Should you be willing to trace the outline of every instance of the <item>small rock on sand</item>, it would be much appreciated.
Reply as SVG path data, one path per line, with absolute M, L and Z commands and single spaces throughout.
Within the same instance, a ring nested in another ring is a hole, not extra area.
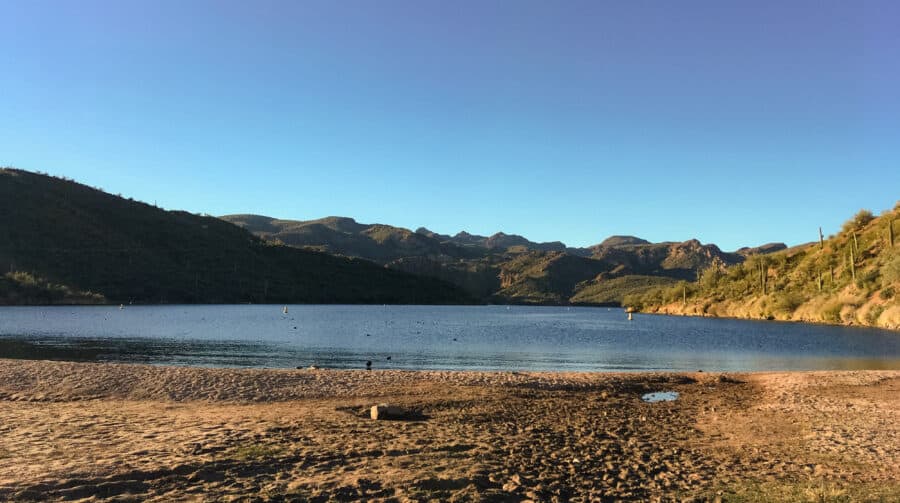
M 405 417 L 405 412 L 401 407 L 385 404 L 371 406 L 370 415 L 373 420 L 386 419 L 395 419 Z

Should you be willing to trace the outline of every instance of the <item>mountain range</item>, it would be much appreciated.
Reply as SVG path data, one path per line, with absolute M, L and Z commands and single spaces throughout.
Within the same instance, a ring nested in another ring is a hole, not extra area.
M 471 295 L 489 302 L 543 304 L 585 304 L 618 305 L 625 295 L 682 280 L 694 280 L 701 271 L 718 264 L 725 266 L 742 262 L 748 255 L 773 252 L 786 247 L 778 242 L 727 254 L 714 245 L 696 241 L 654 243 L 632 236 L 612 236 L 596 245 L 584 248 L 571 248 L 560 242 L 533 242 L 521 236 L 499 232 L 487 237 L 464 232 L 453 235 L 439 234 L 420 226 L 415 232 L 404 228 L 381 224 L 364 224 L 347 217 L 330 217 L 303 221 L 244 214 L 222 216 L 224 220 L 245 228 L 262 239 L 291 246 L 369 260 L 390 268 L 446 280 L 463 288 Z
M 591 247 L 573 248 L 559 242 L 534 242 L 518 235 L 501 233 L 485 236 L 461 232 L 451 236 L 420 228 L 415 231 L 385 224 L 364 224 L 344 216 L 302 221 L 255 215 L 229 215 L 219 218 L 163 209 L 107 193 L 70 180 L 10 168 L 0 170 L 0 266 L 9 271 L 0 276 L 0 303 L 130 302 L 153 303 L 454 303 L 489 302 L 497 303 L 619 305 L 626 295 L 640 294 L 654 288 L 696 279 L 705 270 L 742 263 L 749 257 L 786 248 L 780 243 L 728 252 L 696 240 L 654 243 L 632 236 L 613 236 Z

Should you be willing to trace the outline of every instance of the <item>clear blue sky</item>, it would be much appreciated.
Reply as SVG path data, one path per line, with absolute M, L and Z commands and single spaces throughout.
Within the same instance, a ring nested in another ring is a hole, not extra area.
M 412 228 L 426 226 L 437 232 L 518 233 L 534 240 L 561 240 L 574 247 L 595 243 L 612 234 L 634 234 L 654 241 L 696 238 L 730 249 L 776 240 L 794 244 L 816 239 L 819 224 L 832 233 L 861 206 L 877 211 L 894 206 L 900 191 L 900 2 L 800 1 L 407 1 L 80 1 L 0 0 L 0 164 L 48 172 L 169 208 L 214 214 L 255 213 L 302 220 L 335 214 Z

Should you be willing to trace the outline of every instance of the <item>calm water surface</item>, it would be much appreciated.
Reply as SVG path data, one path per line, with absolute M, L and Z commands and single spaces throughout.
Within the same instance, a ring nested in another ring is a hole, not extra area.
M 681 317 L 636 315 L 630 323 L 621 309 L 505 306 L 346 306 L 292 305 L 284 315 L 280 305 L 226 306 L 127 306 L 124 310 L 108 306 L 51 307 L 0 307 L 0 358 L 15 358 L 127 362 L 204 366 L 269 367 L 317 366 L 335 368 L 363 368 L 369 359 L 375 368 L 425 369 L 615 371 L 635 370 L 722 371 L 842 369 L 900 369 L 900 333 L 875 329 Z

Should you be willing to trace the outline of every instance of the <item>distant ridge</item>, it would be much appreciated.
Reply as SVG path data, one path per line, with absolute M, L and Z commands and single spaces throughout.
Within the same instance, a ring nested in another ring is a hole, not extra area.
M 616 305 L 625 295 L 679 280 L 692 280 L 704 269 L 717 264 L 728 265 L 744 260 L 743 255 L 722 252 L 718 247 L 691 240 L 680 243 L 654 243 L 632 236 L 613 236 L 590 248 L 568 248 L 561 242 L 536 243 L 518 235 L 498 232 L 490 236 L 477 235 L 462 231 L 452 236 L 436 233 L 422 226 L 414 232 L 404 228 L 381 224 L 361 224 L 351 218 L 334 216 L 305 221 L 280 219 L 255 215 L 228 215 L 221 218 L 241 226 L 264 239 L 289 245 L 369 260 L 395 269 L 438 278 L 454 283 L 476 297 L 491 302 L 543 304 L 591 304 Z
M 600 243 L 599 246 L 613 247 L 637 245 L 643 245 L 652 244 L 648 241 L 634 236 L 610 236 Z
M 787 249 L 787 246 L 783 243 L 769 243 L 755 247 L 742 247 L 735 252 L 744 256 L 770 254 Z

